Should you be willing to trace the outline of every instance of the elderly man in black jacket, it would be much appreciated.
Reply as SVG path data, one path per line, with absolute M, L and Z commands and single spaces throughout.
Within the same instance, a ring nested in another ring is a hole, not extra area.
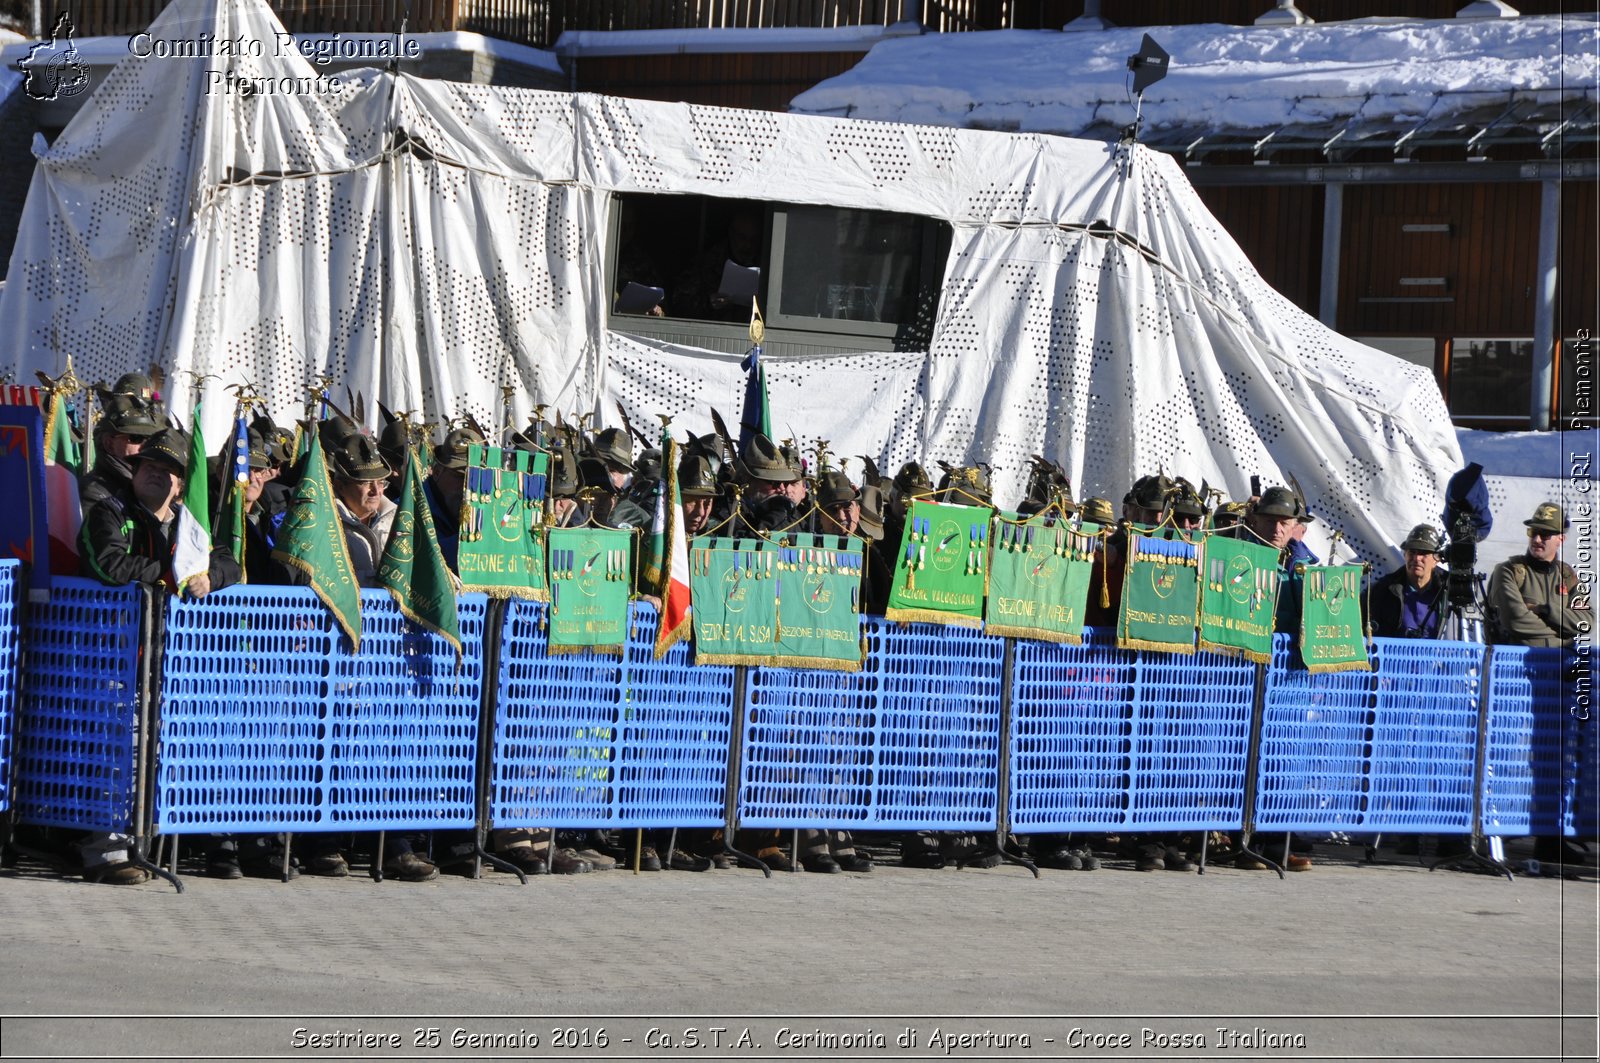
M 1426 523 L 1413 527 L 1401 545 L 1405 561 L 1401 568 L 1373 583 L 1370 592 L 1370 625 L 1373 636 L 1380 637 L 1439 639 L 1446 608 L 1446 577 L 1438 567 L 1443 538 L 1440 530 Z

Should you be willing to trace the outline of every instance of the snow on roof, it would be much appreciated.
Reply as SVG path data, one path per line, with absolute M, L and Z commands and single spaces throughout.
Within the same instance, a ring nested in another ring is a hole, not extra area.
M 853 69 L 821 83 L 792 100 L 792 111 L 914 123 L 1080 135 L 1111 132 L 1134 121 L 1127 63 L 1147 31 L 1171 56 L 1168 76 L 1145 92 L 1144 130 L 1260 130 L 1356 121 L 1402 129 L 1419 121 L 1503 106 L 1516 94 L 1534 94 L 1546 102 L 1596 99 L 1598 22 L 1594 16 L 1569 15 L 1495 20 L 1367 20 L 1288 27 L 1243 27 L 1214 24 L 1076 32 L 1021 31 L 945 34 L 883 40 Z

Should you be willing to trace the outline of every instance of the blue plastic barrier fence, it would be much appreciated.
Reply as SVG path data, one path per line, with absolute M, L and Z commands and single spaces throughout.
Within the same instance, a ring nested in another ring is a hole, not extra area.
M 11 806 L 11 774 L 13 722 L 16 710 L 19 674 L 19 631 L 20 605 L 18 599 L 23 590 L 20 561 L 13 559 L 0 560 L 0 814 L 4 814 Z
M 1203 652 L 1190 656 L 1142 651 L 1137 653 L 1129 828 L 1170 831 L 1235 829 L 1243 826 L 1243 797 L 1257 666 L 1246 660 Z
M 657 611 L 643 603 L 634 603 L 629 641 L 622 656 L 589 652 L 551 656 L 546 653 L 545 605 L 515 599 L 509 603 L 501 644 L 498 704 L 491 773 L 490 819 L 494 827 L 644 828 L 651 827 L 721 827 L 725 821 L 727 766 L 732 716 L 733 669 L 723 666 L 690 667 L 686 643 L 673 648 L 661 662 L 654 659 Z
M 1472 830 L 1474 774 L 1484 647 L 1478 644 L 1404 639 L 1374 640 L 1375 698 L 1370 788 L 1364 825 L 1367 829 L 1395 833 L 1433 832 L 1462 834 Z
M 23 650 L 24 680 L 19 696 L 14 761 L 16 812 L 21 823 L 123 833 L 134 833 L 140 654 L 144 593 L 140 586 L 110 587 L 74 576 L 53 579 L 49 601 L 31 605 Z
M 1255 676 L 1252 663 L 1207 653 L 1185 656 L 1117 650 L 1113 631 L 1090 629 L 1080 647 L 1019 640 L 1013 652 L 1011 746 L 1008 810 L 1010 829 L 1022 833 L 1050 830 L 1162 830 L 1229 829 L 1242 826 L 1244 778 Z
M 1134 725 L 1135 652 L 1116 649 L 1111 629 L 1089 629 L 1081 646 L 1018 639 L 1013 651 L 1011 746 L 1008 811 L 1010 829 L 1022 833 L 1050 830 L 1114 830 L 1128 823 Z
M 738 824 L 758 828 L 824 828 L 994 830 L 997 824 L 1000 715 L 1003 641 L 965 628 L 917 624 L 902 626 L 876 618 L 862 618 L 869 653 L 860 673 L 760 667 L 746 670 Z
M 1359 671 L 1311 674 L 1304 669 L 1290 636 L 1276 635 L 1273 644 L 1273 658 L 1267 673 L 1253 822 L 1257 829 L 1352 830 L 1360 828 L 1365 814 L 1372 749 L 1372 673 Z
M 169 602 L 160 713 L 156 823 L 158 832 L 406 830 L 469 828 L 475 823 L 475 777 L 483 663 L 485 596 L 468 594 L 457 600 L 465 651 L 460 661 L 448 643 L 407 623 L 387 591 L 363 591 L 361 652 L 349 653 L 320 602 L 307 588 L 239 586 L 193 601 Z
M 1575 834 L 1574 791 L 1577 786 L 1582 734 L 1566 705 L 1565 661 L 1562 649 L 1495 646 L 1493 652 L 1489 739 L 1484 791 L 1484 833 L 1503 836 Z
M 1374 671 L 1310 674 L 1301 667 L 1288 635 L 1275 636 L 1273 663 L 1268 673 L 1254 824 L 1259 829 L 1466 833 L 1471 827 L 1478 696 L 1483 647 L 1470 643 L 1378 638 L 1373 645 Z

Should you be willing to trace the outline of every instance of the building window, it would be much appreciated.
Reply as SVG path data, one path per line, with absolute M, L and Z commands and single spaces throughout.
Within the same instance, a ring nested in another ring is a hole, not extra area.
M 1448 368 L 1449 403 L 1453 420 L 1460 422 L 1517 422 L 1525 425 L 1529 417 L 1533 360 L 1533 340 L 1520 338 L 1454 338 L 1449 341 Z
M 788 344 L 862 350 L 926 350 L 951 236 L 949 225 L 923 217 L 882 211 L 686 196 L 628 194 L 614 196 L 610 279 L 610 326 L 621 331 L 733 351 L 745 344 L 752 296 L 760 301 L 772 347 Z

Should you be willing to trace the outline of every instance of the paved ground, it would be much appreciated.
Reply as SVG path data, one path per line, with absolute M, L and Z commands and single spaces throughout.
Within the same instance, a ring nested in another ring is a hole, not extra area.
M 162 884 L 120 888 L 85 884 L 26 867 L 0 876 L 0 1008 L 4 1056 L 264 1057 L 585 1055 L 794 1057 L 847 1054 L 778 1031 L 862 1036 L 865 1053 L 884 1035 L 884 1055 L 1189 1058 L 1178 1037 L 1203 1035 L 1207 1051 L 1236 1058 L 1596 1058 L 1596 885 L 1591 881 L 1494 877 L 1319 861 L 1316 869 L 1281 881 L 1269 874 L 1214 868 L 1205 875 L 1047 872 L 1036 882 L 1022 869 L 920 871 L 883 865 L 868 876 L 779 875 L 765 882 L 756 871 L 545 877 L 520 888 L 509 875 L 409 884 L 364 879 L 218 882 L 190 876 L 183 896 Z M 395 1049 L 318 1040 L 357 1031 L 402 1039 Z M 440 1027 L 438 1053 L 416 1050 L 414 1030 Z M 508 1035 L 493 1051 L 460 1042 L 475 1034 Z M 967 1049 L 945 1043 L 950 1032 L 991 1037 Z M 589 1050 L 553 1032 L 589 1028 Z M 917 1034 L 915 1050 L 894 1044 L 908 1026 Z M 729 1028 L 713 1050 L 712 1026 Z M 729 1048 L 747 1026 L 748 1044 Z

